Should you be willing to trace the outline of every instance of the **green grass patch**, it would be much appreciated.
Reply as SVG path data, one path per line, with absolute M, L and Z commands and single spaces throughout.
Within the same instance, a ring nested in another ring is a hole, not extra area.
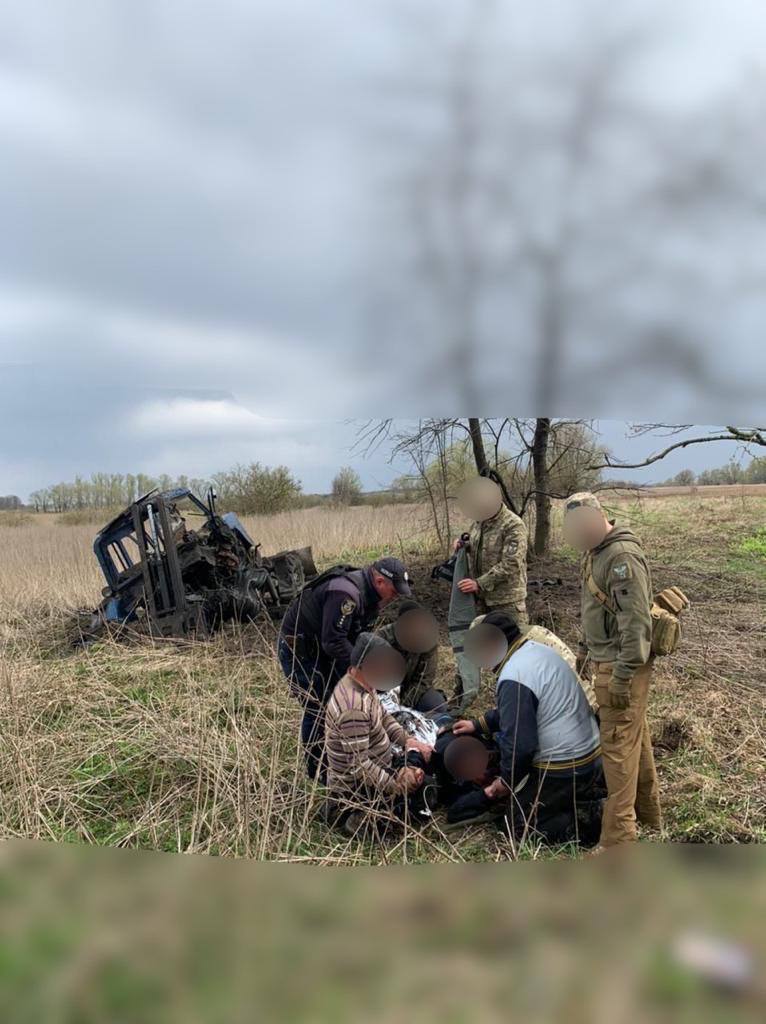
M 728 560 L 728 564 L 732 571 L 766 580 L 766 527 L 760 527 L 753 535 L 742 540 L 731 550 Z
M 766 559 L 766 525 L 758 530 L 753 536 L 742 541 L 739 547 L 739 551 L 744 554 L 752 554 L 762 559 Z

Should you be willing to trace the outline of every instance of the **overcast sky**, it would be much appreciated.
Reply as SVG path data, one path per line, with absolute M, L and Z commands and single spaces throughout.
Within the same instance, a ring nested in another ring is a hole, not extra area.
M 17 494 L 24 499 L 35 489 L 96 471 L 207 478 L 238 463 L 257 461 L 269 466 L 287 465 L 308 493 L 328 493 L 337 469 L 349 464 L 357 470 L 366 490 L 386 487 L 395 477 L 413 469 L 406 460 L 391 461 L 387 444 L 366 453 L 356 444 L 361 421 L 278 419 L 259 417 L 227 395 L 196 397 L 191 393 L 169 398 L 166 393 L 148 394 L 140 407 L 134 404 L 129 393 L 110 390 L 110 428 L 92 424 L 92 396 L 84 395 L 81 409 L 70 417 L 63 430 L 57 413 L 39 418 L 34 435 L 22 432 L 14 436 L 0 467 L 0 494 Z M 698 471 L 726 463 L 731 455 L 748 462 L 738 445 L 725 442 L 701 446 L 693 446 L 643 470 L 610 474 L 648 483 L 666 479 L 686 467 Z M 594 425 L 600 440 L 624 461 L 638 461 L 671 443 L 660 436 L 633 438 L 626 422 L 603 420 Z M 23 399 L 16 404 L 23 416 Z M 47 391 L 38 380 L 41 395 Z
M 226 0 L 199 6 L 180 0 L 134 0 L 129 4 L 84 5 L 78 0 L 27 0 L 4 9 L 0 68 L 0 492 L 18 492 L 99 469 L 200 474 L 251 458 L 291 465 L 309 490 L 325 488 L 352 440 L 348 416 L 431 414 L 463 394 L 428 369 L 439 364 L 438 340 L 401 331 L 379 343 L 381 325 L 406 296 L 383 311 L 369 299 L 399 232 L 382 215 L 379 189 L 410 144 L 395 141 L 391 109 L 411 110 L 406 75 L 441 74 L 440 55 L 461 38 L 470 6 L 458 0 L 321 0 Z M 763 287 L 735 304 L 721 298 L 717 270 L 708 289 L 688 281 L 692 344 L 680 369 L 628 364 L 602 388 L 597 371 L 563 392 L 563 414 L 654 420 L 724 419 L 724 411 L 754 418 L 763 386 Z M 766 97 L 763 70 L 766 6 L 757 0 L 642 2 L 622 4 L 628 21 L 652 26 L 652 41 L 630 87 L 649 106 L 694 114 L 751 81 L 751 93 Z M 475 4 L 499 20 L 493 59 L 526 71 L 543 51 L 576 53 L 586 28 L 569 0 L 538 0 L 534 3 Z M 476 360 L 486 408 L 532 415 L 528 372 L 535 355 L 532 334 Z M 574 360 L 638 344 L 604 330 L 580 337 Z M 713 224 L 698 249 L 714 252 L 717 269 L 733 263 Z M 359 467 L 368 486 L 389 480 L 391 472 L 382 455 Z M 713 389 L 701 394 L 694 367 L 702 367 Z M 425 107 L 419 125 L 427 136 L 431 117 Z

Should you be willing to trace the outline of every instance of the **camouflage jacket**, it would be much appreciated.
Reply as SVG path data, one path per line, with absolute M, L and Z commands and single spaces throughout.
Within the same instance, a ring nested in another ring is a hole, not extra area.
M 626 527 L 615 526 L 601 543 L 582 558 L 582 576 L 581 619 L 584 643 L 593 662 L 614 662 L 613 674 L 622 679 L 630 680 L 636 670 L 646 663 L 650 657 L 652 624 L 651 620 L 652 588 L 650 571 L 639 539 Z M 613 606 L 615 615 L 603 605 L 587 586 L 588 566 L 597 588 L 605 594 Z
M 415 707 L 420 699 L 426 691 L 435 686 L 436 680 L 438 660 L 438 647 L 422 654 L 417 654 L 405 651 L 398 643 L 395 636 L 394 623 L 382 627 L 378 633 L 405 658 L 405 675 L 400 688 L 400 702 L 402 706 Z
M 479 595 L 488 609 L 502 605 L 519 603 L 526 601 L 527 583 L 527 529 L 524 521 L 503 504 L 495 516 L 481 523 L 475 522 L 470 528 L 468 554 L 470 574 L 479 584 Z

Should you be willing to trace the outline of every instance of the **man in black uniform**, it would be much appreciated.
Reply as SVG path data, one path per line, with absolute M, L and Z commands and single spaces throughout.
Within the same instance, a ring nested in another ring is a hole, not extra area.
M 335 684 L 348 671 L 354 642 L 361 632 L 368 630 L 382 609 L 398 597 L 411 595 L 407 570 L 399 559 L 388 556 L 363 569 L 337 565 L 310 581 L 292 603 L 283 618 L 277 644 L 279 662 L 291 688 L 291 692 L 304 706 L 301 734 L 309 777 L 324 780 L 323 752 L 324 738 L 324 708 Z

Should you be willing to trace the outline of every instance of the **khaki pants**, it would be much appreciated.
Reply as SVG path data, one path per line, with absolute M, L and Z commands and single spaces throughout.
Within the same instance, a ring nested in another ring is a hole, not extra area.
M 528 628 L 529 623 L 525 601 L 517 603 L 510 603 L 493 606 L 488 606 L 483 599 L 477 598 L 477 614 L 486 614 L 490 612 L 501 612 L 507 614 L 514 619 L 522 633 Z
M 630 706 L 623 710 L 611 707 L 608 685 L 612 672 L 613 663 L 595 663 L 595 687 L 599 710 L 603 765 L 608 793 L 603 815 L 601 838 L 601 845 L 610 846 L 636 840 L 636 821 L 656 829 L 661 828 L 661 814 L 657 779 L 646 715 L 648 693 L 652 675 L 651 661 L 636 672 L 631 682 Z

